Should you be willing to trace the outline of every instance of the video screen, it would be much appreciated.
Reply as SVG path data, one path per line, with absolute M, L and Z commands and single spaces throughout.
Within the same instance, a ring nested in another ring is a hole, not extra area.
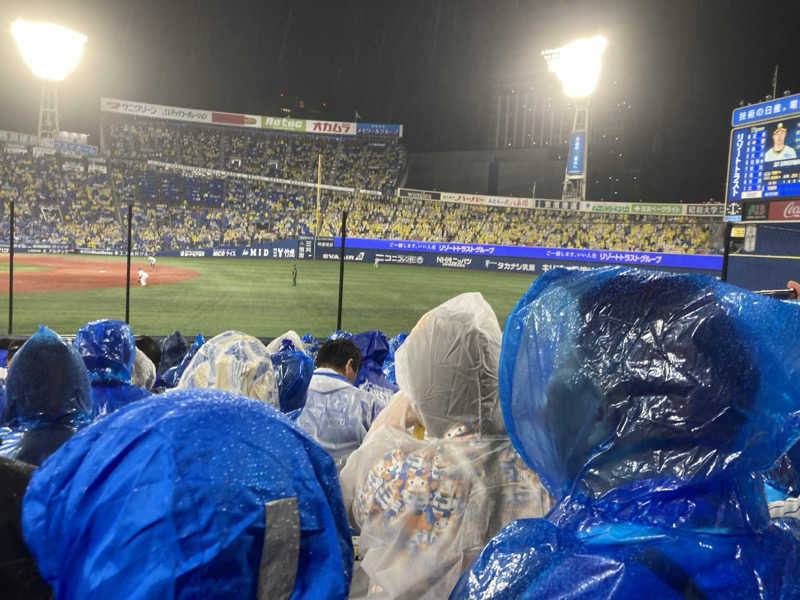
M 750 200 L 775 198 L 779 199 L 800 196 L 800 117 L 777 120 L 768 123 L 735 129 L 732 133 L 728 177 L 727 202 L 725 216 L 725 221 L 740 221 Z

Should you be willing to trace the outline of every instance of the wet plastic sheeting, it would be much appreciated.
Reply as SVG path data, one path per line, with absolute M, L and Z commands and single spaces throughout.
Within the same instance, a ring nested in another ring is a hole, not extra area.
M 22 532 L 43 576 L 60 600 L 124 598 L 131 600 L 157 598 L 234 598 L 277 597 L 271 590 L 293 589 L 293 598 L 346 598 L 352 569 L 353 547 L 333 460 L 288 419 L 264 403 L 224 392 L 194 389 L 173 391 L 129 405 L 101 419 L 71 439 L 33 476 L 23 502 Z M 297 499 L 283 510 L 272 512 L 273 500 Z M 292 565 L 297 568 L 272 569 L 274 563 Z
M 769 520 L 761 475 L 800 435 L 800 309 L 703 276 L 608 268 L 585 272 L 557 269 L 538 278 L 518 303 L 506 322 L 500 366 L 499 387 L 505 422 L 517 449 L 558 500 L 546 520 L 521 520 L 510 524 L 494 537 L 460 580 L 451 598 L 554 598 L 631 599 L 647 594 L 655 598 L 733 598 L 786 599 L 800 597 L 800 531 L 797 520 Z

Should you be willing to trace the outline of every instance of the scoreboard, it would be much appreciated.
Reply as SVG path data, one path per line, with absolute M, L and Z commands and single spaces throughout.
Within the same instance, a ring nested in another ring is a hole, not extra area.
M 737 109 L 733 113 L 726 193 L 725 221 L 739 222 L 800 221 L 800 94 Z

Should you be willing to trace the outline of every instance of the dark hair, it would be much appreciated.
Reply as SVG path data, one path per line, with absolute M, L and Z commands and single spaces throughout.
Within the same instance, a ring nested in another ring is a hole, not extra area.
M 351 339 L 343 338 L 325 341 L 320 347 L 317 354 L 315 363 L 317 367 L 329 367 L 338 370 L 344 369 L 349 359 L 353 359 L 353 367 L 356 372 L 359 370 L 362 360 L 361 352 Z
M 161 357 L 161 349 L 158 343 L 152 338 L 148 336 L 138 336 L 135 341 L 136 347 L 142 351 L 152 361 L 154 365 L 158 365 Z

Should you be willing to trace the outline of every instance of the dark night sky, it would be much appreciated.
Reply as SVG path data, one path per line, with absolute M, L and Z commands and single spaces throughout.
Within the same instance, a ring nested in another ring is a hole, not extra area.
M 545 67 L 538 50 L 570 41 L 573 37 L 601 32 L 611 40 L 596 99 L 599 104 L 625 99 L 633 106 L 624 143 L 627 154 L 638 157 L 649 198 L 659 200 L 668 193 L 684 199 L 721 198 L 726 165 L 730 112 L 740 99 L 756 102 L 769 92 L 772 67 L 780 64 L 779 89 L 800 92 L 800 63 L 793 29 L 798 17 L 797 1 L 765 2 L 758 0 L 537 0 L 408 0 L 403 2 L 379 0 L 278 0 L 170 2 L 166 0 L 95 0 L 73 1 L 3 0 L 0 4 L 0 32 L 16 17 L 54 21 L 84 32 L 89 39 L 82 62 L 61 87 L 62 129 L 90 132 L 97 143 L 100 95 L 164 104 L 273 115 L 280 90 L 329 107 L 325 118 L 350 120 L 356 107 L 365 120 L 404 123 L 410 151 L 482 148 L 486 143 L 490 89 L 495 81 L 529 74 L 540 77 Z M 39 86 L 19 57 L 10 33 L 0 33 L 0 129 L 35 132 Z

